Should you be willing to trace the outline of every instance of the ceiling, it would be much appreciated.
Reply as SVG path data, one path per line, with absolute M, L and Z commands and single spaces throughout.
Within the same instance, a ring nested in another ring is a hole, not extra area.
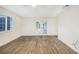
M 13 12 L 14 12 L 19 15 L 23 17 L 33 17 L 42 16 L 40 17 L 45 16 L 57 16 L 62 10 L 64 6 L 65 5 L 39 5 L 35 6 L 27 5 L 4 5 L 3 7 Z

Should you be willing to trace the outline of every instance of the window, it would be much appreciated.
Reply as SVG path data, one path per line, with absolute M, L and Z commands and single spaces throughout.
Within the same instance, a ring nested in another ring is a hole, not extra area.
M 43 34 L 47 34 L 47 22 L 44 22 L 43 25 Z
M 40 24 L 37 20 L 36 24 L 36 28 L 39 29 L 40 29 Z
M 10 31 L 12 26 L 12 17 L 8 16 L 0 16 L 0 31 Z

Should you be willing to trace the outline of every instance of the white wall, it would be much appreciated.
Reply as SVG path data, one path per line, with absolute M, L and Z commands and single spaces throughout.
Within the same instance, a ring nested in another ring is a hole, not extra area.
M 26 19 L 22 21 L 26 21 L 24 23 L 23 29 L 22 32 L 23 30 L 23 35 L 57 35 L 58 29 L 57 31 L 58 27 L 58 24 L 56 23 L 58 23 L 57 19 L 52 17 L 53 18 L 50 17 L 46 18 L 40 17 L 42 18 L 38 17 L 33 17 L 35 18 L 32 17 L 30 18 L 24 18 Z M 42 30 L 37 30 L 36 27 L 36 23 L 34 22 L 39 21 L 41 24 L 43 21 L 47 21 L 47 34 L 42 34 Z
M 22 25 L 21 21 L 21 17 L 17 16 L 16 14 L 9 11 L 8 10 L 1 7 L 0 8 L 0 15 L 3 15 L 10 16 L 8 15 L 12 16 L 13 23 L 13 27 L 11 31 L 5 32 L 0 32 L 0 46 L 1 46 L 13 40 L 21 35 L 21 26 L 22 28 L 21 23 Z
M 74 44 L 78 39 L 79 41 L 79 6 L 70 6 L 66 8 L 65 9 L 59 16 L 59 22 L 58 26 L 59 24 L 58 29 L 58 38 L 69 46 L 76 51 L 79 52 L 79 44 L 76 45 L 76 49 L 74 45 Z M 79 42 L 78 41 L 78 43 L 79 43 Z

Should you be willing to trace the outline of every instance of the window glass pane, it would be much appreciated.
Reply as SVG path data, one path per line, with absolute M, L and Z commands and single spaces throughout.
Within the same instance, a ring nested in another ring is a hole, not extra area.
M 2 23 L 5 24 L 5 17 L 2 17 Z
M 10 27 L 10 17 L 8 15 L 7 20 L 7 26 Z
M 0 31 L 2 31 L 2 25 L 3 27 L 2 22 L 2 17 L 0 17 Z
M 5 31 L 5 19 L 6 21 L 5 17 L 2 17 L 2 30 Z
M 2 24 L 2 17 L 0 17 L 0 24 Z
M 5 31 L 5 25 L 3 25 L 3 31 Z
M 1 28 L 3 24 L 0 24 L 0 26 Z
M 2 31 L 2 27 L 0 27 L 0 31 Z
M 40 24 L 37 20 L 36 24 L 36 28 L 39 29 L 40 29 Z
M 0 31 L 5 31 L 5 17 L 0 17 Z
M 1 28 L 0 31 L 3 31 Z
M 46 21 L 43 25 L 43 33 L 46 34 L 47 34 L 47 23 Z
M 7 19 L 7 30 L 10 30 L 11 28 L 11 26 L 12 18 L 8 16 Z
M 5 24 L 2 24 L 3 27 L 5 27 Z
M 7 27 L 7 30 L 10 30 L 10 27 Z
M 1 27 L 3 28 L 3 31 L 5 31 L 5 26 Z

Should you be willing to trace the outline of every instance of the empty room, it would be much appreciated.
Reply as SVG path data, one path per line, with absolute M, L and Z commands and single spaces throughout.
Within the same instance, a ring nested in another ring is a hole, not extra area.
M 79 52 L 79 5 L 35 5 L 37 6 L 33 5 L 0 5 L 0 54 L 78 54 Z

